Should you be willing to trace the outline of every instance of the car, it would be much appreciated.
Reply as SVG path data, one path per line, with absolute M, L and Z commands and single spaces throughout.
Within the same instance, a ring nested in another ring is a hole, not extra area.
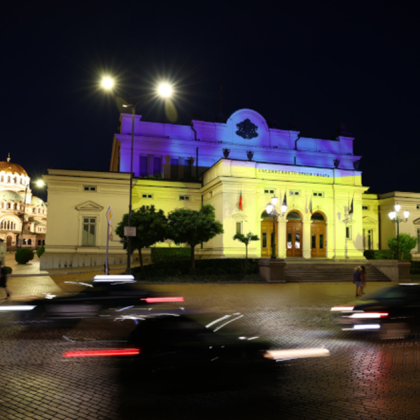
M 420 284 L 416 283 L 407 283 L 394 286 L 382 288 L 359 299 L 345 304 L 332 307 L 331 311 L 337 314 L 337 321 L 341 326 L 343 331 L 360 332 L 367 333 L 371 336 L 375 336 L 383 339 L 404 338 L 412 334 L 420 333 Z
M 14 302 L 0 307 L 0 311 L 10 311 L 15 310 L 19 312 L 21 322 L 38 322 L 50 321 L 71 323 L 87 318 L 107 317 L 111 319 L 120 318 L 123 314 L 128 316 L 139 311 L 144 313 L 144 308 L 148 308 L 152 305 L 163 304 L 167 307 L 167 311 L 180 309 L 179 304 L 184 301 L 183 297 L 159 296 L 139 287 L 133 276 L 121 275 L 101 275 L 94 277 L 94 283 L 70 282 L 73 288 L 73 292 L 65 292 L 58 294 L 46 294 L 43 298 L 26 301 L 25 304 Z

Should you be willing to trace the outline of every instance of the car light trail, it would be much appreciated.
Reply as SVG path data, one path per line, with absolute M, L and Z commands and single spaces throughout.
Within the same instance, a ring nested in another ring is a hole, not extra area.
M 355 306 L 353 305 L 351 306 L 338 306 L 332 307 L 330 311 L 351 311 L 353 310 Z
M 29 311 L 33 310 L 36 306 L 24 305 L 9 305 L 7 306 L 0 306 L 0 311 Z
M 117 282 L 125 283 L 129 282 L 130 283 L 135 282 L 135 277 L 132 275 L 96 275 L 94 278 L 94 282 L 108 282 L 119 283 Z
M 217 323 L 225 319 L 227 319 L 231 317 L 231 315 L 226 315 L 222 317 L 213 321 L 206 325 L 206 328 L 208 328 Z
M 380 329 L 380 325 L 378 324 L 363 324 L 359 325 L 354 325 L 353 328 L 344 328 L 341 330 L 345 331 L 362 330 Z
M 361 312 L 363 313 L 356 313 L 349 316 L 349 318 L 364 318 L 362 319 L 371 318 L 383 318 L 388 317 L 389 314 L 387 313 L 365 313 Z
M 228 321 L 218 327 L 213 330 L 215 332 L 219 330 L 228 324 L 234 321 L 243 317 L 245 315 L 241 315 Z
M 90 357 L 100 357 L 123 356 L 132 356 L 140 354 L 140 348 L 132 348 L 130 349 L 105 349 L 87 350 L 83 350 L 69 351 L 63 354 L 64 358 Z
M 146 301 L 148 303 L 155 303 L 174 302 L 184 302 L 184 298 L 182 297 L 154 297 L 156 298 L 151 297 L 149 298 L 141 298 L 140 300 Z
M 269 350 L 265 352 L 264 357 L 267 358 L 278 361 L 281 360 L 286 360 L 302 358 L 321 357 L 326 357 L 330 356 L 329 350 L 324 348 L 315 348 L 311 349 L 296 349 L 274 350 Z

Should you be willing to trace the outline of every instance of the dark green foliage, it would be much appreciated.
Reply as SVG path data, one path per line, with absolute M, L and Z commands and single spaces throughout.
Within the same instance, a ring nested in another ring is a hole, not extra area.
M 4 269 L 5 267 L 6 274 L 12 274 L 12 270 L 13 271 L 11 267 L 5 266 Z
M 45 251 L 45 248 L 46 247 L 43 246 L 39 247 L 36 251 L 36 253 L 37 255 L 39 259 Z
M 141 250 L 142 248 L 149 247 L 158 242 L 161 242 L 165 240 L 167 236 L 167 220 L 163 210 L 156 211 L 154 206 L 147 208 L 143 205 L 141 208 L 132 212 L 131 225 L 137 227 L 137 236 L 131 238 L 131 251 L 138 250 L 141 267 L 143 268 L 143 262 Z M 116 234 L 122 239 L 125 250 L 127 247 L 127 242 L 124 236 L 124 227 L 128 225 L 128 214 L 125 214 L 122 221 L 117 225 Z
M 195 264 L 195 246 L 203 242 L 207 242 L 218 234 L 224 233 L 223 226 L 215 217 L 215 210 L 213 206 L 209 205 L 205 205 L 198 211 L 187 209 L 178 209 L 169 214 L 168 219 L 168 234 L 167 238 L 172 240 L 177 244 L 186 244 L 190 245 L 191 251 L 191 269 L 194 270 Z
M 364 253 L 365 258 L 369 260 L 389 260 L 393 259 L 393 252 L 390 250 L 365 250 Z
M 18 264 L 25 264 L 34 258 L 34 254 L 32 250 L 27 248 L 21 248 L 17 250 L 15 254 L 15 259 Z
M 137 279 L 142 280 L 161 282 L 169 281 L 184 282 L 208 282 L 231 281 L 237 281 L 244 280 L 246 275 L 253 275 L 253 278 L 258 278 L 259 268 L 258 261 L 249 261 L 245 265 L 243 259 L 221 259 L 213 260 L 197 260 L 196 263 L 195 271 L 191 271 L 191 267 L 189 261 L 183 261 L 163 262 L 151 265 L 145 266 L 143 272 L 138 268 L 132 269 Z
M 169 262 L 176 261 L 186 261 L 190 260 L 191 251 L 189 247 L 187 248 L 175 248 L 151 248 L 151 259 L 153 263 Z
M 399 239 L 399 254 L 397 257 L 397 237 L 393 237 L 388 239 L 388 245 L 391 251 L 393 251 L 396 259 L 410 259 L 409 255 L 411 250 L 416 247 L 417 243 L 417 237 L 412 237 L 407 234 L 402 233 L 398 235 Z
M 413 274 L 420 274 L 420 261 L 413 261 L 411 262 L 410 273 Z
M 245 244 L 246 250 L 246 260 L 248 260 L 248 246 L 251 241 L 259 241 L 259 239 L 257 235 L 252 234 L 252 232 L 250 232 L 246 235 L 244 235 L 240 233 L 235 234 L 233 238 L 234 240 L 238 240 L 243 243 Z

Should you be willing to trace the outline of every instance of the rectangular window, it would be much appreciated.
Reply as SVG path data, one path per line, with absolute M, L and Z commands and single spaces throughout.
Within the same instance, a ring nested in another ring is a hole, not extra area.
M 322 192 L 313 192 L 313 196 L 318 197 L 324 197 L 324 193 Z
M 266 194 L 273 194 L 274 196 L 274 190 L 272 189 L 265 189 L 264 192 Z
M 177 158 L 172 158 L 171 161 L 171 179 L 178 179 L 179 175 L 179 159 Z
M 351 239 L 351 227 L 346 227 L 346 239 Z
M 180 197 L 179 195 L 179 200 L 182 201 L 188 201 L 190 200 L 190 196 L 182 195 Z
M 373 248 L 373 230 L 368 230 L 367 240 L 368 244 L 367 244 L 368 246 L 368 250 L 372 250 Z
M 262 246 L 263 248 L 267 248 L 267 233 L 263 233 L 262 236 Z
M 324 248 L 324 236 L 325 235 L 321 234 L 319 236 L 319 248 L 322 249 Z
M 162 158 L 160 157 L 154 157 L 153 160 L 153 175 L 159 178 L 161 178 L 162 174 L 161 172 L 162 166 Z
M 153 195 L 151 194 L 143 194 L 142 197 L 144 199 L 152 199 L 153 197 Z
M 311 241 L 311 247 L 312 249 L 316 249 L 316 234 L 312 234 Z
M 298 191 L 289 191 L 289 195 L 293 195 L 298 196 L 300 195 L 300 192 Z
M 86 185 L 82 188 L 84 188 L 84 191 L 95 191 L 97 190 L 96 186 L 88 186 Z
M 420 204 L 418 204 L 417 207 L 417 209 L 420 209 Z
M 236 234 L 242 234 L 242 222 L 236 222 Z
M 87 246 L 94 246 L 96 243 L 96 218 L 87 217 L 83 217 L 83 228 L 82 241 L 82 245 Z
M 369 206 L 362 206 L 362 210 L 369 210 Z
M 144 177 L 148 176 L 148 157 L 146 156 L 140 156 L 140 177 Z

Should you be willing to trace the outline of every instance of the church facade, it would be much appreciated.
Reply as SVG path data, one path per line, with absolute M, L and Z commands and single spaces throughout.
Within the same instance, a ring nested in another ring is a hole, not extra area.
M 6 245 L 8 251 L 14 251 L 20 246 L 25 248 L 36 249 L 45 244 L 47 212 L 47 205 L 39 198 L 33 195 L 30 186 L 30 179 L 26 171 L 19 164 L 12 162 L 9 155 L 6 161 L 0 161 L 0 238 Z
M 274 244 L 276 255 L 281 258 L 298 258 L 361 259 L 369 236 L 371 249 L 379 249 L 379 230 L 376 203 L 371 205 L 369 211 L 364 211 L 364 194 L 368 188 L 362 185 L 362 174 L 359 167 L 361 157 L 353 154 L 353 137 L 344 131 L 339 131 L 334 140 L 302 137 L 298 131 L 270 128 L 262 116 L 251 109 L 243 109 L 233 113 L 226 123 L 194 121 L 188 126 L 144 122 L 136 114 L 134 124 L 133 170 L 135 178 L 133 193 L 133 208 L 152 205 L 168 213 L 177 208 L 184 207 L 198 210 L 203 203 L 215 206 L 217 219 L 223 223 L 224 233 L 205 243 L 199 253 L 203 257 L 242 257 L 244 252 L 243 245 L 232 238 L 237 233 L 255 233 L 261 240 L 250 245 L 250 255 L 254 257 L 271 257 Z M 130 172 L 132 114 L 121 114 L 120 132 L 115 134 L 111 160 L 111 172 Z M 276 219 L 269 217 L 265 210 L 273 195 L 278 198 Z M 287 211 L 281 212 L 281 204 L 287 204 Z M 169 243 L 161 246 L 174 246 Z

